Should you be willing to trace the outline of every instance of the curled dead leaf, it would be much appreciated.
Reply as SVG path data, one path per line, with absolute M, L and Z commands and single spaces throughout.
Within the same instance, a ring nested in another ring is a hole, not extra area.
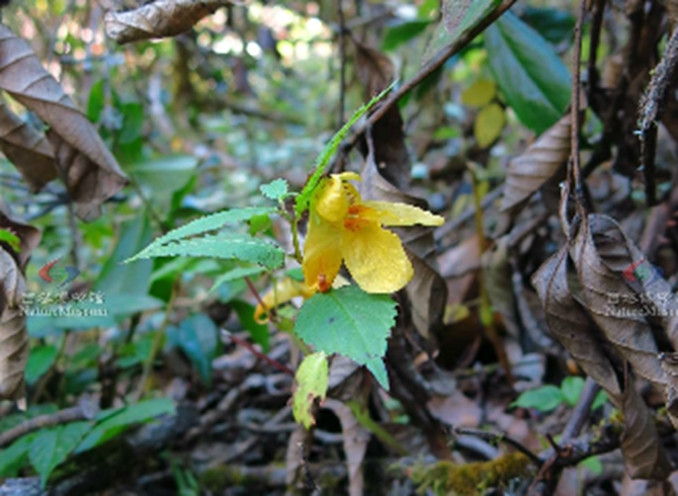
M 193 0 L 156 0 L 133 10 L 122 12 L 108 12 L 104 19 L 107 35 L 120 44 L 149 39 L 175 36 L 189 30 L 200 20 L 213 13 L 219 8 L 232 3 L 228 0 L 203 0 L 198 2 Z
M 543 264 L 533 277 L 532 281 L 542 301 L 548 325 L 553 335 L 570 353 L 579 366 L 606 391 L 610 400 L 623 414 L 624 430 L 621 440 L 621 446 L 628 472 L 633 478 L 661 478 L 666 476 L 670 469 L 667 457 L 662 447 L 649 410 L 630 382 L 629 375 L 624 373 L 618 353 L 606 341 L 580 301 L 581 288 L 566 245 Z
M 28 358 L 28 338 L 25 315 L 20 306 L 22 296 L 25 291 L 25 280 L 14 258 L 6 251 L 0 248 L 0 399 L 18 400 L 24 396 L 24 371 Z
M 36 228 L 18 219 L 12 215 L 7 205 L 0 199 L 0 229 L 5 229 L 10 231 L 16 235 L 19 239 L 19 252 L 14 254 L 19 262 L 19 267 L 23 269 L 31 253 L 39 243 L 41 239 L 41 232 Z
M 530 145 L 524 153 L 510 161 L 505 184 L 501 210 L 520 209 L 522 203 L 526 200 L 552 177 L 554 176 L 567 160 L 570 154 L 571 117 L 568 113 Z
M 13 113 L 5 104 L 0 102 L 0 149 L 19 171 L 34 191 L 38 191 L 47 183 L 56 177 L 57 173 L 55 160 L 52 148 L 43 134 Z
M 48 137 L 53 146 L 58 170 L 75 205 L 76 215 L 85 220 L 90 220 L 97 216 L 102 203 L 126 184 L 126 178 L 116 161 L 89 120 L 75 105 L 56 79 L 44 69 L 28 44 L 0 23 L 0 88 L 36 114 L 50 127 Z M 95 193 L 88 190 L 96 184 Z

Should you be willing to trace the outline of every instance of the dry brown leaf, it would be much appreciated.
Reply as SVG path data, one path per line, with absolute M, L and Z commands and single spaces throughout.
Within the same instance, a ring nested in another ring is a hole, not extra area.
M 36 228 L 14 217 L 11 213 L 8 206 L 0 199 L 0 228 L 8 230 L 15 234 L 20 239 L 20 251 L 15 254 L 19 262 L 20 269 L 23 269 L 31 253 L 39 243 L 41 238 L 41 232 Z
M 625 236 L 615 221 L 606 216 L 593 214 L 582 221 L 569 253 L 575 264 L 588 311 L 605 336 L 615 347 L 623 358 L 631 364 L 635 373 L 664 390 L 666 378 L 659 361 L 657 341 L 668 338 L 660 336 L 662 330 L 653 328 L 646 318 L 655 306 L 654 297 L 646 291 L 642 278 L 634 276 L 634 265 L 644 259 L 636 257 L 641 253 Z
M 392 228 L 401 239 L 414 269 L 414 277 L 405 289 L 408 298 L 412 304 L 412 321 L 419 332 L 426 338 L 435 335 L 442 323 L 445 305 L 447 298 L 447 287 L 444 280 L 436 269 L 436 255 L 432 229 L 422 226 L 413 226 L 404 228 Z M 388 181 L 380 174 L 371 155 L 368 155 L 364 168 L 361 175 L 363 180 L 359 188 L 364 199 L 412 204 L 421 208 L 427 208 L 426 202 L 418 198 L 405 194 Z
M 530 145 L 524 153 L 510 161 L 505 184 L 501 210 L 505 211 L 514 208 L 519 209 L 521 204 L 543 185 L 549 178 L 553 177 L 567 160 L 570 154 L 571 117 L 568 113 Z
M 26 42 L 12 33 L 6 26 L 0 24 L 0 87 L 40 117 L 51 128 L 48 136 L 54 148 L 60 174 L 75 205 L 76 214 L 82 219 L 90 220 L 97 216 L 102 203 L 126 184 L 126 179 L 115 159 L 106 147 L 95 128 L 64 92 L 61 86 L 43 67 Z M 89 191 L 96 184 L 95 194 Z
M 579 366 L 606 391 L 611 401 L 624 414 L 624 432 L 620 442 L 629 474 L 635 478 L 660 478 L 665 476 L 669 469 L 668 460 L 663 450 L 649 410 L 628 380 L 620 381 L 620 377 L 624 377 L 619 358 L 603 337 L 574 295 L 581 291 L 567 248 L 563 247 L 543 264 L 531 279 L 542 301 L 548 325 L 553 335 L 570 353 Z
M 104 19 L 107 35 L 120 44 L 149 39 L 175 36 L 189 30 L 200 20 L 213 13 L 219 8 L 231 4 L 230 0 L 156 0 L 133 10 L 122 12 L 108 12 Z
M 34 191 L 38 191 L 47 183 L 56 177 L 57 173 L 53 151 L 51 146 L 43 134 L 14 114 L 4 103 L 0 102 L 0 149 L 19 171 Z
M 0 399 L 18 400 L 24 396 L 24 371 L 28 358 L 28 338 L 25 315 L 20 306 L 22 296 L 25 291 L 25 280 L 14 258 L 4 249 L 0 248 Z

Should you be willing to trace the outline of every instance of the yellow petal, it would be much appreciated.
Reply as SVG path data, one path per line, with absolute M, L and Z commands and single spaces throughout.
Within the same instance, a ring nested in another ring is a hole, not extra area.
M 320 215 L 330 222 L 338 222 L 345 217 L 349 206 L 356 203 L 360 203 L 360 195 L 354 186 L 345 182 L 347 180 L 360 180 L 360 176 L 352 172 L 347 172 L 339 174 L 334 174 L 323 181 L 319 188 L 311 207 L 314 210 Z
M 402 203 L 395 203 L 379 201 L 366 201 L 361 205 L 373 209 L 377 214 L 377 218 L 382 225 L 389 226 L 408 226 L 418 224 L 429 226 L 439 226 L 444 224 L 444 218 L 414 206 Z
M 328 222 L 312 211 L 308 225 L 308 230 L 304 248 L 302 267 L 306 283 L 310 287 L 323 292 L 329 290 L 340 269 L 342 260 L 341 245 L 341 228 Z
M 371 293 L 391 293 L 402 289 L 411 279 L 413 275 L 413 268 L 403 248 L 400 240 L 395 234 L 380 227 L 378 223 L 372 222 L 355 231 L 345 230 L 342 236 L 342 249 L 346 266 L 358 285 L 365 291 Z
M 288 277 L 277 282 L 274 289 L 273 288 L 261 297 L 262 302 L 258 304 L 255 309 L 254 318 L 256 322 L 262 324 L 268 322 L 268 312 L 281 304 L 299 296 L 306 298 L 310 297 L 314 292 L 304 283 Z

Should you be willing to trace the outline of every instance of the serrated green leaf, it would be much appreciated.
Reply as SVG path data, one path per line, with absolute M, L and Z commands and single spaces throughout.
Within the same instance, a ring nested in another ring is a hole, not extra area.
M 225 283 L 235 280 L 240 279 L 254 275 L 257 275 L 265 271 L 265 269 L 259 266 L 254 267 L 238 267 L 228 271 L 220 276 L 213 284 L 209 291 L 210 293 L 218 289 L 219 286 Z
M 254 216 L 258 215 L 271 214 L 275 212 L 275 208 L 271 207 L 247 207 L 249 208 L 236 209 L 220 212 L 199 218 L 185 225 L 171 231 L 166 234 L 155 239 L 152 243 L 139 253 L 124 261 L 125 264 L 139 259 L 155 257 L 160 255 L 153 255 L 154 251 L 169 243 L 169 242 L 183 240 L 190 236 L 194 236 L 223 228 L 226 225 L 232 224 L 248 220 Z
M 168 343 L 184 351 L 200 375 L 207 387 L 211 387 L 212 381 L 212 362 L 216 356 L 218 345 L 218 331 L 213 321 L 204 314 L 197 314 L 185 320 L 178 326 L 170 326 L 167 330 Z
M 334 154 L 345 136 L 353 124 L 368 111 L 379 101 L 390 92 L 398 81 L 393 81 L 389 86 L 373 98 L 366 104 L 360 107 L 344 125 L 331 139 L 324 147 L 316 160 L 314 171 L 297 198 L 295 206 L 295 210 L 298 216 L 304 212 L 308 206 L 311 197 L 321 178 L 325 172 L 331 158 Z
M 569 406 L 575 406 L 579 399 L 583 390 L 585 382 L 583 378 L 576 376 L 572 376 L 564 379 L 561 385 L 561 391 L 564 398 L 566 402 Z
M 156 417 L 166 414 L 175 415 L 175 409 L 174 402 L 168 398 L 159 398 L 143 401 L 134 405 L 132 405 L 113 410 L 108 410 L 100 412 L 97 418 L 99 422 L 86 436 L 78 446 L 75 453 L 80 453 L 88 450 L 100 445 L 136 424 L 149 421 Z
M 507 101 L 523 124 L 537 133 L 547 130 L 561 118 L 569 103 L 571 90 L 570 75 L 567 67 L 560 59 L 550 44 L 534 30 L 508 11 L 485 31 L 485 46 L 487 51 L 489 64 Z
M 327 355 L 322 351 L 310 355 L 305 358 L 300 365 L 295 376 L 297 386 L 293 396 L 293 414 L 296 421 L 308 429 L 316 423 L 312 413 L 312 407 L 316 398 L 324 399 L 327 391 L 329 378 L 329 369 L 327 359 Z
M 39 432 L 32 441 L 29 450 L 29 458 L 32 465 L 40 476 L 43 489 L 49 477 L 53 470 L 60 464 L 70 455 L 86 433 L 92 428 L 89 422 L 82 422 L 74 422 L 66 425 L 51 429 L 45 429 Z
M 288 185 L 287 181 L 281 178 L 278 178 L 267 184 L 261 185 L 259 189 L 264 196 L 272 200 L 279 200 L 283 197 L 288 193 Z
M 554 409 L 564 402 L 566 401 L 561 391 L 558 387 L 552 385 L 549 385 L 530 390 L 523 393 L 511 405 L 524 408 L 533 408 L 543 412 L 546 412 Z
M 153 244 L 128 261 L 143 258 L 174 256 L 209 257 L 228 259 L 235 259 L 253 263 L 257 263 L 272 269 L 281 266 L 284 260 L 284 253 L 281 248 L 267 241 L 246 234 L 232 233 L 220 233 L 216 235 L 207 235 L 200 237 L 180 240 L 157 245 Z
M 51 367 L 58 354 L 58 350 L 55 346 L 47 345 L 45 346 L 38 346 L 31 349 L 28 361 L 26 366 L 25 373 L 26 382 L 31 385 L 36 383 L 38 379 L 44 375 Z
M 366 293 L 356 286 L 348 286 L 325 293 L 317 293 L 305 302 L 300 311 L 294 330 L 300 338 L 317 349 L 328 354 L 339 353 L 368 368 L 383 387 L 388 390 L 388 378 L 382 358 L 386 351 L 387 339 L 394 324 L 396 312 L 396 303 L 387 295 Z

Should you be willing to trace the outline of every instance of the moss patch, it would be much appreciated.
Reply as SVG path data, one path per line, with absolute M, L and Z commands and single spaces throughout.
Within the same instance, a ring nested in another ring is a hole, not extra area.
M 457 465 L 450 462 L 439 462 L 432 466 L 413 472 L 413 479 L 422 492 L 427 489 L 431 489 L 437 495 L 477 496 L 483 494 L 487 488 L 503 488 L 513 479 L 527 476 L 533 473 L 535 468 L 527 457 L 521 453 L 508 453 L 492 461 L 471 463 L 461 465 Z

